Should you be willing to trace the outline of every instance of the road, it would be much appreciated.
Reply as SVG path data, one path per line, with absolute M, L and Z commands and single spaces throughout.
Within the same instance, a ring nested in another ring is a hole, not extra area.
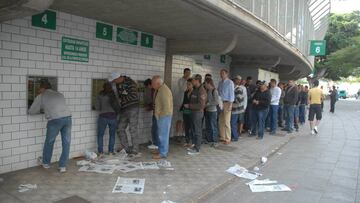
M 260 170 L 264 175 L 259 179 L 266 178 L 278 181 L 292 188 L 293 192 L 278 192 L 252 193 L 245 183 L 250 181 L 239 179 L 221 190 L 214 193 L 204 199 L 204 202 L 214 203 L 247 202 L 255 203 L 274 202 L 279 203 L 284 202 L 315 203 L 319 202 L 324 203 L 347 203 L 360 202 L 360 189 L 359 185 L 360 175 L 359 169 L 360 147 L 360 101 L 341 100 L 337 103 L 335 115 L 328 113 L 329 105 L 327 102 L 324 111 L 324 116 L 319 128 L 319 136 L 314 136 L 310 135 L 308 125 L 303 126 L 302 132 L 297 134 L 291 141 L 277 152 L 269 160 Z

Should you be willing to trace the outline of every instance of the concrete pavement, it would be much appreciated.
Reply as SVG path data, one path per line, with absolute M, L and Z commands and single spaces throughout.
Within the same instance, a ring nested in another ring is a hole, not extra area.
M 360 142 L 360 101 L 338 101 L 335 114 L 328 113 L 328 103 L 325 107 L 324 117 L 319 128 L 320 132 L 318 136 L 311 136 L 308 131 L 308 126 L 304 127 L 302 133 L 286 145 L 275 154 L 261 170 L 264 175 L 262 178 L 267 178 L 278 181 L 291 187 L 293 192 L 255 193 L 251 193 L 250 189 L 245 184 L 246 180 L 239 179 L 230 185 L 202 200 L 204 202 L 208 202 L 212 203 L 219 202 L 250 202 L 254 203 L 259 202 L 275 202 L 279 203 L 283 202 L 320 203 L 347 203 L 360 202 L 359 174 Z

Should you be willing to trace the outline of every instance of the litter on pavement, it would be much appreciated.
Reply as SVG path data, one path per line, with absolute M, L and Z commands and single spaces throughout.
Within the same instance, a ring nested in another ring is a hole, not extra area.
M 177 203 L 170 200 L 165 200 L 161 202 L 164 203 Z
M 291 189 L 287 186 L 283 184 L 271 185 L 259 185 L 249 184 L 250 190 L 253 192 L 274 192 L 287 191 L 291 191 Z
M 266 163 L 268 159 L 266 158 L 268 157 L 261 157 L 261 163 L 264 164 Z
M 85 151 L 84 155 L 86 160 L 95 160 L 97 158 L 97 154 L 95 152 L 87 151 L 89 150 Z
M 114 187 L 112 193 L 130 193 L 139 194 L 143 194 L 144 190 L 145 183 L 145 179 L 131 178 L 126 178 L 118 177 Z
M 18 192 L 20 192 L 20 193 L 28 191 L 33 189 L 37 189 L 37 185 L 35 184 L 22 184 L 21 185 L 20 184 L 18 188 Z
M 262 175 L 262 174 L 255 172 L 249 171 L 245 168 L 240 166 L 237 164 L 233 166 L 226 170 L 226 172 L 230 173 L 238 177 L 252 180 L 257 178 L 258 177 Z
M 271 180 L 269 179 L 259 180 L 256 179 L 250 182 L 246 183 L 246 185 L 258 185 L 273 184 L 277 184 L 277 181 L 275 180 Z

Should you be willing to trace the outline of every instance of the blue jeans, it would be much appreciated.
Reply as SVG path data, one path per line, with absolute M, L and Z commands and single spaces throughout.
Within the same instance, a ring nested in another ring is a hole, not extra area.
M 284 118 L 283 113 L 284 115 L 283 109 L 283 105 L 279 105 L 278 112 L 278 126 L 281 127 L 283 126 L 283 118 L 284 120 L 283 116 Z
M 285 116 L 286 120 L 285 124 L 285 128 L 287 131 L 292 132 L 294 129 L 294 117 L 295 105 L 291 105 L 285 104 L 284 107 Z
M 239 137 L 238 129 L 239 117 L 240 114 L 231 114 L 231 139 L 235 141 L 237 141 Z
M 257 109 L 253 109 L 254 115 L 253 113 L 254 119 L 254 121 L 257 123 L 252 123 L 252 134 L 255 134 L 257 130 L 258 132 L 258 136 L 259 138 L 263 138 L 264 134 L 265 125 L 265 121 L 268 113 L 268 109 L 263 109 L 261 110 Z M 258 130 L 256 129 L 257 127 L 258 129 Z
M 152 139 L 152 144 L 156 146 L 160 145 L 159 144 L 158 130 L 157 125 L 157 121 L 155 116 L 153 114 L 152 119 L 152 125 L 151 129 Z
M 72 120 L 70 116 L 66 117 L 55 119 L 48 121 L 47 126 L 46 138 L 45 140 L 43 152 L 43 161 L 42 159 L 43 164 L 50 164 L 52 155 L 53 153 L 53 148 L 56 138 L 60 131 L 61 135 L 62 145 L 62 151 L 61 156 L 59 162 L 59 167 L 66 167 L 67 164 L 69 159 L 69 155 L 71 139 L 71 134 Z
M 169 148 L 169 137 L 171 125 L 172 115 L 168 115 L 168 116 L 159 117 L 157 120 L 157 124 L 159 143 L 159 151 L 160 155 L 162 158 L 166 158 L 168 154 Z
M 277 118 L 278 120 L 278 113 L 279 105 L 270 105 L 270 109 L 269 116 L 268 116 L 270 119 L 270 129 L 272 133 L 276 132 L 277 125 L 278 123 Z
M 304 124 L 306 119 L 305 116 L 305 105 L 303 104 L 299 106 L 299 122 L 303 124 L 303 122 Z
M 209 143 L 210 142 L 218 142 L 218 131 L 217 112 L 210 112 L 206 111 L 205 114 L 206 128 L 208 136 Z
M 112 119 L 100 116 L 99 115 L 98 122 L 98 132 L 97 137 L 98 147 L 98 151 L 99 153 L 103 153 L 103 139 L 105 131 L 107 126 L 109 127 L 109 144 L 108 149 L 109 153 L 113 153 L 114 151 L 115 137 L 117 126 L 117 120 L 116 118 Z

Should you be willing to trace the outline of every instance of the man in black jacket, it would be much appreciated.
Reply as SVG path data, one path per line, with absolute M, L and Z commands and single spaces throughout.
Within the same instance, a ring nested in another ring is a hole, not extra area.
M 251 135 L 255 135 L 257 130 L 258 131 L 258 135 L 257 139 L 263 139 L 264 132 L 265 126 L 265 122 L 270 104 L 271 100 L 271 95 L 265 83 L 265 81 L 263 81 L 259 83 L 259 87 L 260 86 L 253 97 L 252 101 L 253 109 L 253 123 L 251 133 Z
M 294 114 L 295 106 L 298 100 L 298 91 L 294 81 L 293 80 L 289 80 L 288 82 L 288 86 L 285 91 L 284 102 L 284 111 L 286 120 L 285 124 L 285 128 L 283 130 L 289 132 L 287 133 L 292 133 L 294 129 Z

